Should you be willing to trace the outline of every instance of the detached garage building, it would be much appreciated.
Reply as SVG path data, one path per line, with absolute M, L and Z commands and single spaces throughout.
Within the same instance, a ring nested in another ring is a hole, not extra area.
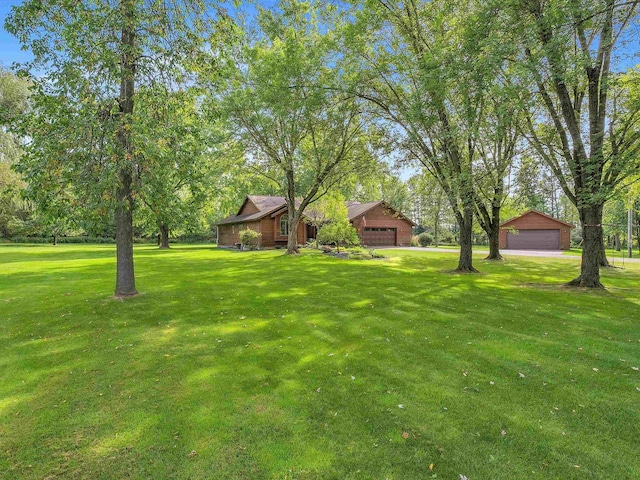
M 500 248 L 515 250 L 566 250 L 570 248 L 570 232 L 574 225 L 554 218 L 543 213 L 533 210 L 529 210 L 520 216 L 509 220 L 500 225 Z

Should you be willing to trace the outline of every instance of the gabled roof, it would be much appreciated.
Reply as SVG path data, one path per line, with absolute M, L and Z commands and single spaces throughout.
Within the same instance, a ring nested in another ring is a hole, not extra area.
M 369 202 L 365 203 L 351 202 L 347 202 L 348 216 L 349 220 L 352 220 L 359 216 L 363 215 L 368 211 L 383 203 L 380 201 L 376 202 Z
M 532 213 L 539 215 L 559 223 L 571 228 L 575 228 L 575 225 L 563 221 L 541 212 L 533 209 L 529 209 L 521 215 L 514 217 L 506 221 L 501 223 L 500 226 L 505 226 L 514 221 Z
M 281 196 L 266 196 L 248 195 L 238 211 L 238 215 L 249 199 L 261 212 L 270 211 L 281 206 L 286 205 L 286 199 Z
M 394 216 L 403 219 L 407 221 L 413 225 L 417 225 L 413 221 L 383 201 L 379 201 L 375 202 L 360 203 L 356 202 L 347 202 L 348 212 L 348 217 L 351 221 L 360 216 L 365 215 L 369 211 L 373 209 L 378 206 L 382 206 L 385 208 L 394 212 Z
M 240 207 L 237 214 L 229 216 L 220 221 L 217 225 L 234 224 L 260 220 L 268 215 L 275 216 L 283 211 L 287 209 L 287 203 L 285 198 L 281 196 L 264 196 L 248 195 Z M 348 214 L 349 220 L 353 220 L 358 217 L 363 215 L 374 208 L 380 205 L 394 212 L 394 215 L 407 221 L 414 225 L 415 223 L 389 205 L 382 201 L 364 203 L 352 202 L 347 202 Z M 252 214 L 239 215 L 249 200 L 260 210 Z M 298 198 L 295 203 L 299 205 L 300 201 Z
M 284 197 L 274 196 L 262 196 L 248 195 L 240 207 L 237 214 L 229 216 L 220 221 L 217 225 L 234 224 L 259 220 L 286 205 L 286 201 Z M 247 203 L 250 200 L 260 211 L 249 214 L 239 215 L 239 214 Z

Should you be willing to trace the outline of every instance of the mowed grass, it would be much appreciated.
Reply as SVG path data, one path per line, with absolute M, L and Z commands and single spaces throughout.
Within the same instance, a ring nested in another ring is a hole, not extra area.
M 580 264 L 574 259 L 508 259 L 503 263 L 476 262 L 482 275 L 454 275 L 446 272 L 456 265 L 456 254 L 390 251 L 384 261 L 341 260 L 313 252 L 287 258 L 281 251 L 229 252 L 206 246 L 182 246 L 161 252 L 149 246 L 135 247 L 139 296 L 122 302 L 111 298 L 115 273 L 114 250 L 112 246 L 0 246 L 0 479 L 453 479 L 569 479 L 640 479 L 640 264 L 603 271 L 606 293 L 565 289 L 560 284 L 576 275 Z

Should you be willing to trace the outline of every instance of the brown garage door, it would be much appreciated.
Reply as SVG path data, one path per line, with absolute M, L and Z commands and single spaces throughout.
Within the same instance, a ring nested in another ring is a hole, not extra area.
M 396 228 L 364 228 L 362 240 L 363 244 L 370 246 L 392 246 L 396 245 Z
M 552 250 L 560 250 L 560 229 L 548 229 L 530 230 L 520 229 L 517 234 L 509 232 L 507 234 L 507 249 Z

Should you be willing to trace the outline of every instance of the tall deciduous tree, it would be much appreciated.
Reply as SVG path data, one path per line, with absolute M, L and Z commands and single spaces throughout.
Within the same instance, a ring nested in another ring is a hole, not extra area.
M 284 195 L 287 201 L 289 222 L 287 254 L 298 253 L 298 227 L 306 207 L 360 167 L 369 156 L 366 146 L 367 128 L 358 99 L 351 93 L 344 93 L 341 83 L 344 79 L 340 65 L 340 56 L 335 46 L 332 22 L 321 22 L 319 11 L 315 5 L 295 0 L 284 0 L 279 5 L 279 11 L 260 9 L 258 20 L 259 32 L 255 38 L 247 39 L 247 44 L 239 58 L 237 75 L 230 87 L 225 102 L 225 109 L 236 128 L 239 140 L 245 147 L 249 167 L 272 180 Z
M 159 232 L 159 248 L 169 248 L 169 235 L 171 231 L 195 229 L 201 218 L 200 212 L 213 191 L 214 175 L 220 172 L 218 159 L 220 155 L 217 146 L 223 143 L 225 132 L 219 132 L 213 124 L 209 124 L 198 107 L 196 92 L 191 89 L 175 92 L 168 92 L 163 89 L 142 89 L 139 93 L 136 117 L 139 124 L 144 127 L 140 130 L 141 136 L 138 140 L 138 155 L 142 157 L 140 163 L 143 167 L 139 172 L 143 207 L 141 211 L 143 219 Z
M 376 0 L 354 8 L 356 20 L 351 28 L 346 30 L 346 42 L 355 65 L 360 63 L 364 80 L 360 94 L 375 106 L 384 119 L 394 124 L 397 137 L 397 147 L 409 158 L 418 162 L 437 179 L 446 195 L 460 229 L 460 253 L 457 272 L 476 272 L 472 260 L 472 228 L 477 194 L 474 189 L 474 166 L 482 153 L 478 140 L 481 127 L 491 125 L 483 121 L 490 92 L 489 86 L 495 81 L 504 61 L 495 45 L 486 45 L 493 39 L 489 28 L 480 31 L 480 26 L 491 25 L 491 16 L 472 1 L 457 3 L 442 1 L 421 2 Z
M 599 266 L 606 261 L 604 254 L 602 220 L 603 206 L 619 184 L 639 167 L 635 158 L 640 150 L 640 131 L 637 127 L 639 107 L 635 105 L 623 114 L 618 111 L 612 96 L 617 78 L 612 72 L 612 61 L 629 22 L 637 13 L 639 1 L 597 0 L 580 1 L 566 0 L 518 0 L 508 3 L 509 23 L 516 29 L 521 50 L 520 61 L 526 68 L 538 106 L 532 112 L 526 133 L 538 156 L 550 166 L 566 195 L 578 209 L 584 239 L 580 275 L 568 284 L 592 288 L 602 288 Z
M 24 46 L 32 51 L 35 60 L 25 67 L 44 73 L 34 78 L 33 114 L 25 132 L 33 139 L 27 147 L 23 170 L 32 183 L 51 178 L 62 184 L 70 184 L 79 193 L 109 203 L 115 211 L 117 254 L 116 297 L 136 295 L 133 253 L 133 215 L 139 184 L 140 157 L 135 139 L 139 136 L 135 113 L 137 89 L 141 86 L 163 85 L 169 89 L 185 78 L 186 65 L 197 58 L 198 49 L 204 40 L 202 28 L 213 31 L 207 19 L 211 11 L 205 2 L 186 3 L 151 0 L 48 1 L 28 0 L 13 10 L 6 22 L 7 29 L 18 37 Z
M 480 225 L 487 235 L 489 243 L 489 254 L 485 259 L 500 260 L 499 237 L 501 218 L 501 209 L 508 196 L 505 180 L 509 174 L 514 162 L 520 138 L 520 130 L 522 117 L 520 104 L 517 99 L 517 91 L 508 84 L 508 80 L 495 79 L 492 85 L 487 86 L 488 94 L 480 113 L 480 119 L 475 137 L 479 157 L 474 166 L 474 184 L 477 218 Z
M 18 77 L 12 73 L 0 68 L 0 236 L 8 236 L 20 229 L 20 224 L 27 220 L 31 210 L 28 205 L 20 196 L 20 190 L 24 185 L 21 176 L 11 168 L 18 162 L 22 152 L 19 137 L 11 131 L 11 127 L 14 123 L 16 118 L 26 111 L 27 107 L 29 83 L 24 79 Z

